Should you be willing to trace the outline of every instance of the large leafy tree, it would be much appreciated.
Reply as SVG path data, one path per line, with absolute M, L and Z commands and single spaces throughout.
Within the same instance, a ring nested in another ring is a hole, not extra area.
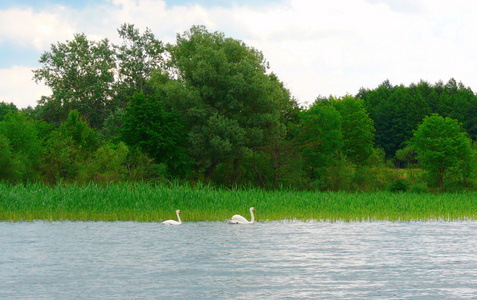
M 387 81 L 386 81 L 375 90 L 371 91 L 362 91 L 357 95 L 364 100 L 366 109 L 373 120 L 376 131 L 376 145 L 384 149 L 387 158 L 393 158 L 398 150 L 405 146 L 405 142 L 411 138 L 413 130 L 415 130 L 425 116 L 430 115 L 431 111 L 428 104 L 420 93 L 411 93 L 410 89 L 402 85 L 398 86 L 393 86 Z
M 253 161 L 253 168 L 262 187 L 267 188 L 275 188 L 280 184 L 288 185 L 299 182 L 300 170 L 300 165 L 299 152 L 296 148 L 293 139 L 293 129 L 298 125 L 301 109 L 298 104 L 289 91 L 273 72 L 269 76 L 271 81 L 275 86 L 271 95 L 276 103 L 279 111 L 281 127 L 276 127 L 277 131 L 266 145 L 260 148 L 255 159 Z
M 18 110 L 16 106 L 12 103 L 0 102 L 0 121 L 2 121 L 7 114 L 11 112 L 15 113 L 19 111 Z
M 338 111 L 332 106 L 320 101 L 316 101 L 308 110 L 303 111 L 300 115 L 300 121 L 299 132 L 297 136 L 297 141 L 302 153 L 305 170 L 308 178 L 319 189 L 324 182 L 327 168 L 334 164 L 340 158 L 340 154 L 343 144 L 343 138 L 341 130 L 342 121 Z
M 450 80 L 446 87 L 447 92 L 450 96 L 449 110 L 449 114 L 447 116 L 457 120 L 462 123 L 463 128 L 464 128 L 472 139 L 476 141 L 477 135 L 477 97 L 474 93 L 469 87 L 465 87 L 462 83 L 457 84 L 454 80 Z
M 445 118 L 433 113 L 433 115 L 425 118 L 423 122 L 415 132 L 411 141 L 411 145 L 417 153 L 417 158 L 421 166 L 428 172 L 431 183 L 438 185 L 441 189 L 445 188 L 446 181 L 458 178 L 467 179 L 471 172 L 473 165 L 473 154 L 471 146 L 471 141 L 463 130 L 460 123 L 456 120 L 447 117 Z
M 341 117 L 342 123 L 341 125 L 343 138 L 343 152 L 350 161 L 358 165 L 366 164 L 373 152 L 374 138 L 375 129 L 373 120 L 369 116 L 365 108 L 362 100 L 348 95 L 340 99 L 333 99 L 333 105 L 338 111 Z
M 122 117 L 125 108 L 133 97 L 135 93 L 142 93 L 146 95 L 152 94 L 153 92 L 150 82 L 153 72 L 164 68 L 164 60 L 162 56 L 164 49 L 162 42 L 156 39 L 150 29 L 146 28 L 142 35 L 139 30 L 132 24 L 122 24 L 118 31 L 119 36 L 123 40 L 120 46 L 114 45 L 116 58 L 117 70 L 114 87 L 115 92 L 114 97 L 101 129 L 101 139 L 106 140 L 117 141 L 119 129 L 121 127 Z
M 99 140 L 96 131 L 90 128 L 89 124 L 85 121 L 77 110 L 74 110 L 69 113 L 68 119 L 60 126 L 59 130 L 61 134 L 65 137 L 71 137 L 72 141 L 80 148 L 80 150 L 88 154 L 96 150 L 99 146 Z
M 47 121 L 65 121 L 70 111 L 76 109 L 85 117 L 93 128 L 101 127 L 106 114 L 108 102 L 112 100 L 115 64 L 114 51 L 107 38 L 98 42 L 88 40 L 85 34 L 76 34 L 73 40 L 62 43 L 52 44 L 50 50 L 43 53 L 39 61 L 44 66 L 33 71 L 35 82 L 43 81 L 52 91 L 52 95 L 40 99 L 39 104 L 45 107 L 43 111 L 44 117 Z
M 474 141 L 477 136 L 477 97 L 472 90 L 451 78 L 447 83 L 440 81 L 433 85 L 421 80 L 418 84 L 412 84 L 408 87 L 402 86 L 392 86 L 387 80 L 376 89 L 372 90 L 361 89 L 357 96 L 364 99 L 366 108 L 375 124 L 376 132 L 376 145 L 385 150 L 387 158 L 392 158 L 398 149 L 403 148 L 407 140 L 411 138 L 413 132 L 426 116 L 435 113 L 445 117 L 449 117 L 459 121 Z
M 134 148 L 138 148 L 145 153 L 149 154 L 158 163 L 163 163 L 167 165 L 171 175 L 183 175 L 190 166 L 190 159 L 186 154 L 186 134 L 181 116 L 175 112 L 168 111 L 161 100 L 161 94 L 146 96 L 142 93 L 136 93 L 125 110 L 122 126 L 120 130 L 120 138 L 130 146 Z
M 93 153 L 99 148 L 99 141 L 97 133 L 92 129 L 80 115 L 77 110 L 72 110 L 69 114 L 67 120 L 58 128 L 50 134 L 46 144 L 45 159 L 43 167 L 46 180 L 51 183 L 55 183 L 60 180 L 73 181 L 77 179 L 78 173 L 82 166 Z
M 8 158 L 8 153 L 11 153 L 13 161 L 15 162 L 17 178 L 24 181 L 31 180 L 37 180 L 40 174 L 39 167 L 43 159 L 44 148 L 42 143 L 42 139 L 39 134 L 38 125 L 32 119 L 27 118 L 25 114 L 16 112 L 9 112 L 0 123 L 0 133 L 4 138 L 3 145 L 6 147 L 4 156 Z
M 121 102 L 117 105 L 121 107 L 127 104 L 135 92 L 141 92 L 145 94 L 150 94 L 151 90 L 149 80 L 155 70 L 164 68 L 164 64 L 163 53 L 165 49 L 162 42 L 156 39 L 151 30 L 147 28 L 142 34 L 133 24 L 122 24 L 118 31 L 119 35 L 123 43 L 119 46 L 114 46 L 116 52 L 118 76 L 117 81 L 117 99 Z
M 273 95 L 274 85 L 266 73 L 267 64 L 261 52 L 246 45 L 241 41 L 225 37 L 223 33 L 209 33 L 204 26 L 196 26 L 178 36 L 176 45 L 170 47 L 173 75 L 177 77 L 178 85 L 169 92 L 168 104 L 176 110 L 181 112 L 188 123 L 190 152 L 204 171 L 204 177 L 209 178 L 219 163 L 226 161 L 232 161 L 233 168 L 237 168 L 242 158 L 252 155 L 254 150 L 270 141 L 280 130 L 279 113 Z
M 364 104 L 366 109 L 374 123 L 376 131 L 375 134 L 375 144 L 386 152 L 386 157 L 390 158 L 393 156 L 392 149 L 397 147 L 393 146 L 393 136 L 389 133 L 394 117 L 392 105 L 388 100 L 395 90 L 395 87 L 391 85 L 389 81 L 387 80 L 373 90 L 361 89 L 356 97 L 364 100 Z
M 16 165 L 13 153 L 12 154 L 9 141 L 7 137 L 0 133 L 0 181 L 8 181 L 13 182 L 17 181 L 20 177 L 18 173 L 19 168 Z

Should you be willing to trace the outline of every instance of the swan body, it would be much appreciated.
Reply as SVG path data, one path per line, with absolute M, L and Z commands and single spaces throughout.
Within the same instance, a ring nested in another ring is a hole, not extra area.
M 179 213 L 183 213 L 179 210 L 176 210 L 176 216 L 177 214 L 178 221 L 172 220 L 168 220 L 161 223 L 164 225 L 178 225 L 182 224 L 182 222 L 180 218 Z
M 251 217 L 251 221 L 248 221 L 247 219 L 240 215 L 234 215 L 228 222 L 231 224 L 253 224 L 255 221 L 253 211 L 255 211 L 255 207 L 251 207 L 250 210 Z

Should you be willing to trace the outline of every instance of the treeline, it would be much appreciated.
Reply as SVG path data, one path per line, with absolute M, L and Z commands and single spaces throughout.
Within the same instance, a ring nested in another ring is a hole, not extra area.
M 97 42 L 91 41 L 83 34 L 76 34 L 73 40 L 55 44 L 40 57 L 41 67 L 34 71 L 34 79 L 51 87 L 52 94 L 41 98 L 36 107 L 19 110 L 12 104 L 0 102 L 0 180 L 12 183 L 43 182 L 48 184 L 69 183 L 141 181 L 152 182 L 174 179 L 193 184 L 199 182 L 230 188 L 251 187 L 274 189 L 368 191 L 385 189 L 416 192 L 475 190 L 475 151 L 471 142 L 477 138 L 477 96 L 468 88 L 452 79 L 446 84 L 439 82 L 433 85 L 423 81 L 409 86 L 393 86 L 387 80 L 374 90 L 361 89 L 356 96 L 318 98 L 310 107 L 302 107 L 275 74 L 268 72 L 268 63 L 261 52 L 219 32 L 209 32 L 205 27 L 196 26 L 177 36 L 176 44 L 165 44 L 158 40 L 149 29 L 142 33 L 132 25 L 124 24 L 117 30 L 123 44 L 114 46 L 107 39 Z

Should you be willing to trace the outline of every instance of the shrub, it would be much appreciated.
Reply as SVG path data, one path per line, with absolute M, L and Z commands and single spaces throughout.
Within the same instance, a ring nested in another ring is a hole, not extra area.
M 390 185 L 389 190 L 392 192 L 406 192 L 408 189 L 408 184 L 405 180 L 401 179 L 397 179 Z

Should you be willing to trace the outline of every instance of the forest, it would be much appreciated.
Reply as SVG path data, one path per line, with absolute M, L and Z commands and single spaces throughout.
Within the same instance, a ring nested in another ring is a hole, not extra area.
M 282 189 L 316 191 L 383 191 L 425 193 L 477 191 L 476 148 L 474 142 L 477 138 L 477 95 L 469 88 L 452 78 L 446 82 L 429 83 L 423 80 L 408 86 L 392 84 L 387 80 L 374 89 L 362 89 L 355 95 L 345 95 L 340 98 L 319 96 L 307 107 L 300 105 L 276 74 L 269 71 L 269 64 L 261 52 L 219 32 L 209 32 L 205 26 L 195 26 L 177 36 L 175 44 L 166 44 L 156 38 L 149 28 L 142 32 L 131 24 L 123 24 L 117 31 L 122 43 L 116 46 L 108 40 L 92 41 L 84 34 L 76 34 L 72 40 L 53 44 L 39 59 L 41 67 L 33 71 L 33 80 L 47 84 L 53 94 L 40 98 L 37 106 L 19 109 L 5 98 L 0 101 L 0 181 L 10 184 L 42 183 L 47 185 L 128 182 L 203 184 L 230 189 L 249 188 L 268 190 Z

